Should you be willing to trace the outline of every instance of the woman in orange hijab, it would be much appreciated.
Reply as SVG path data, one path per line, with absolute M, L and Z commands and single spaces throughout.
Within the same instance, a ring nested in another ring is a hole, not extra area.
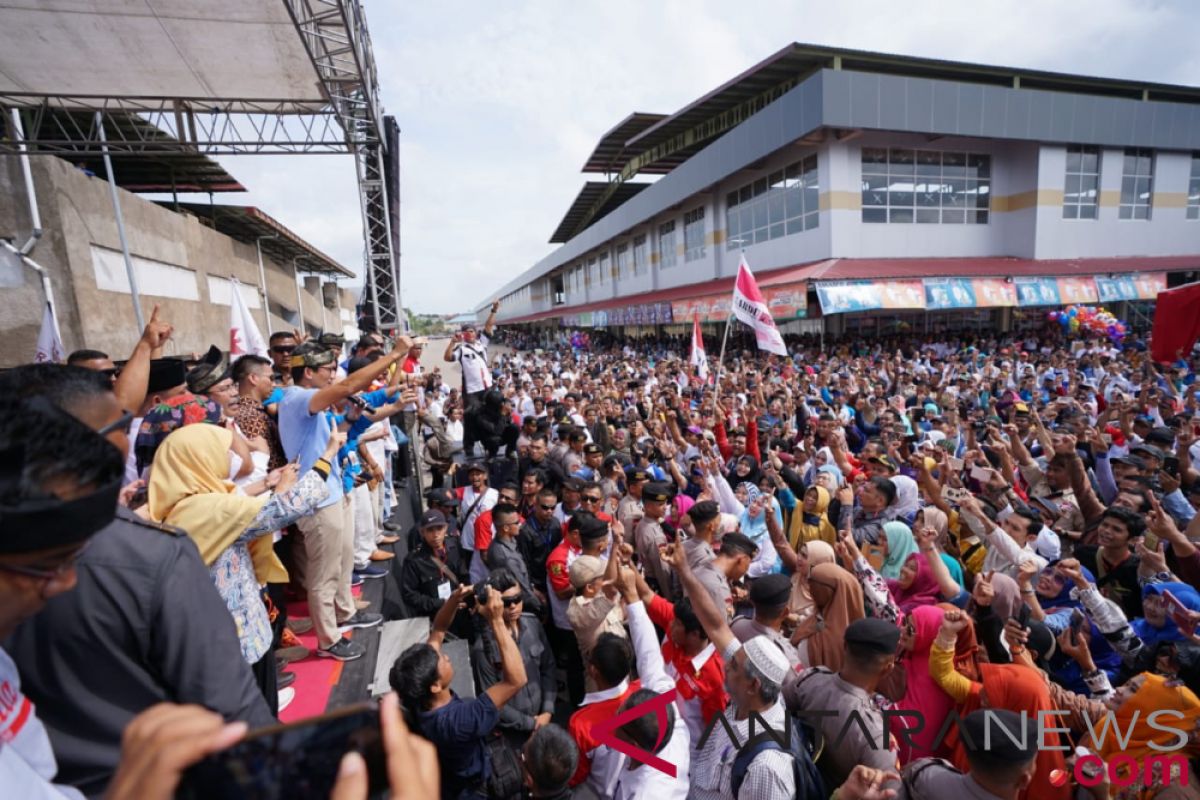
M 856 577 L 835 563 L 822 563 L 813 567 L 809 575 L 808 584 L 822 623 L 818 632 L 807 640 L 809 666 L 825 666 L 836 673 L 842 667 L 845 630 L 851 622 L 865 617 L 862 589 Z
M 1119 755 L 1123 757 L 1115 763 L 1117 779 L 1113 781 L 1114 798 L 1125 800 L 1147 800 L 1168 795 L 1174 800 L 1182 800 L 1200 797 L 1197 778 L 1190 775 L 1188 784 L 1184 784 L 1178 767 L 1167 766 L 1168 774 L 1164 775 L 1162 762 L 1155 763 L 1148 787 L 1143 774 L 1131 775 L 1132 765 L 1148 764 L 1148 759 L 1174 755 L 1193 760 L 1200 756 L 1200 744 L 1193 734 L 1178 748 L 1180 732 L 1192 733 L 1200 722 L 1200 699 L 1186 686 L 1152 673 L 1141 673 L 1123 684 L 1106 702 L 1114 717 L 1115 727 L 1110 727 L 1102 741 L 1097 744 L 1085 739 L 1084 744 L 1092 747 L 1106 763 Z M 1173 713 L 1155 718 L 1157 727 L 1150 725 L 1150 714 L 1163 711 Z M 1101 730 L 1098 720 L 1096 730 Z
M 980 680 L 972 680 L 956 670 L 954 662 L 959 630 L 967 624 L 967 615 L 959 611 L 947 611 L 937 638 L 930 651 L 929 666 L 932 677 L 959 705 L 959 714 L 963 717 L 980 708 L 1003 708 L 1019 712 L 1026 711 L 1031 718 L 1037 718 L 1040 712 L 1053 712 L 1058 710 L 1051 700 L 1047 684 L 1038 670 L 1021 664 L 979 664 Z M 1032 782 L 1019 795 L 1020 800 L 1069 800 L 1071 793 L 1070 781 L 1056 787 L 1051 781 L 1056 771 L 1064 775 L 1066 767 L 1063 750 L 1050 749 L 1066 745 L 1058 733 L 1047 727 L 1036 761 L 1036 769 Z M 965 773 L 969 767 L 965 751 L 956 731 L 952 729 L 947 740 L 952 749 L 952 762 Z

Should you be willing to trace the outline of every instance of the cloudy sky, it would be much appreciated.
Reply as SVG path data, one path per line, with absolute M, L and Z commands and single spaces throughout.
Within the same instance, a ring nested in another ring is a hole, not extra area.
M 513 0 L 509 2 L 364 0 L 377 61 L 385 111 L 396 116 L 402 129 L 402 275 L 404 304 L 423 314 L 464 311 L 554 249 L 546 242 L 587 176 L 579 170 L 601 134 L 632 111 L 671 113 L 793 41 L 919 56 L 1194 85 L 1200 85 L 1200 4 L 1191 0 L 1013 0 L 960 3 L 886 0 L 742 0 L 722 3 L 705 0 Z M 352 269 L 361 270 L 362 230 L 352 160 L 339 156 L 224 159 L 233 174 L 251 191 L 237 201 L 261 207 Z

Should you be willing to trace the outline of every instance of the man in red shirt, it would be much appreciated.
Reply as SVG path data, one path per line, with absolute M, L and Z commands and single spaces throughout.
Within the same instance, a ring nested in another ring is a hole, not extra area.
M 652 622 L 668 634 L 662 646 L 662 654 L 667 672 L 676 679 L 676 704 L 688 727 L 693 742 L 699 741 L 705 728 L 714 716 L 723 712 L 729 699 L 725 689 L 725 672 L 722 657 L 708 638 L 689 601 L 685 599 L 673 604 L 653 592 L 639 572 L 636 577 L 638 592 Z
M 585 782 L 600 797 L 613 797 L 616 784 L 624 760 L 619 752 L 600 742 L 593 735 L 594 725 L 614 717 L 627 697 L 640 688 L 639 680 L 629 681 L 633 655 L 629 641 L 611 633 L 603 633 L 598 639 L 586 669 L 598 688 L 584 697 L 580 708 L 570 718 L 568 728 L 579 749 L 579 766 L 569 784 L 573 787 Z

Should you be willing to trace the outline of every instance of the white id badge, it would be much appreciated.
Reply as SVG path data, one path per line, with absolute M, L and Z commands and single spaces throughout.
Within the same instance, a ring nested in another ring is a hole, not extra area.
M 439 584 L 437 590 L 439 599 L 446 600 L 450 598 L 451 594 L 451 587 L 450 582 L 446 581 Z

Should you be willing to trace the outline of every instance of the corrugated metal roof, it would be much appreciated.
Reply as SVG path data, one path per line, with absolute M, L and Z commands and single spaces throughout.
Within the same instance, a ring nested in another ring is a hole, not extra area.
M 668 117 L 664 114 L 633 112 L 603 135 L 584 165 L 582 171 L 607 173 L 619 171 L 628 159 L 626 144 L 630 139 L 641 133 L 651 126 Z M 642 172 L 653 173 L 648 168 Z
M 586 182 L 549 240 L 550 243 L 565 243 L 576 234 L 587 213 L 603 194 L 609 183 L 605 182 Z M 602 218 L 652 184 L 644 183 L 625 182 L 618 185 L 613 193 L 590 222 L 594 222 Z
M 256 207 L 228 205 L 211 205 L 199 203 L 175 203 L 160 200 L 160 205 L 170 209 L 178 208 L 197 217 L 201 222 L 232 238 L 252 244 L 261 239 L 261 248 L 264 253 L 280 263 L 289 264 L 295 263 L 299 271 L 335 274 L 351 278 L 356 277 L 354 273 L 309 243 L 280 222 Z

